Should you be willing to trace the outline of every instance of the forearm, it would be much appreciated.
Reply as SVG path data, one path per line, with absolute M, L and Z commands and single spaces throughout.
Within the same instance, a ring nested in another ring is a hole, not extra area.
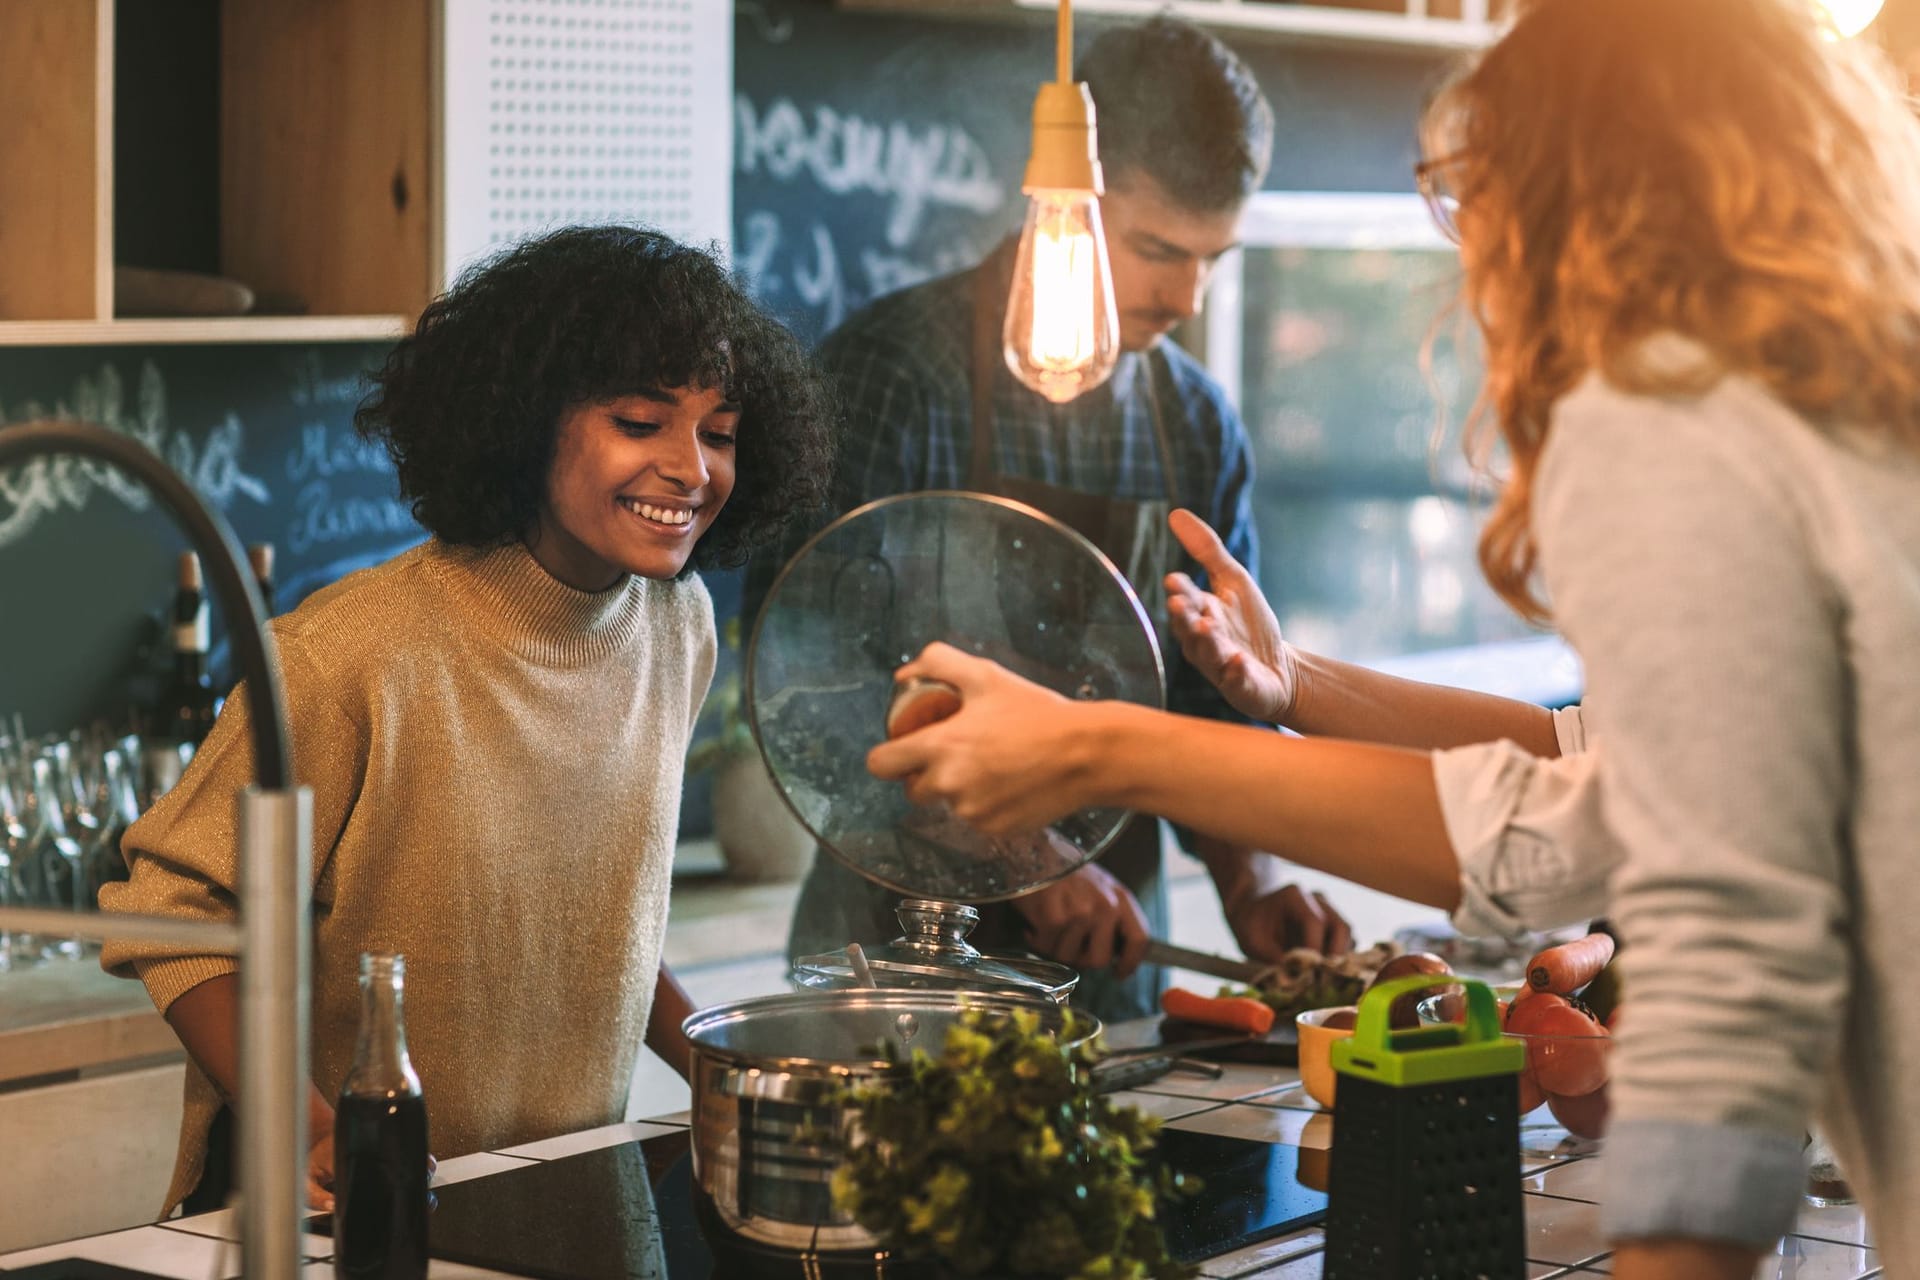
M 168 1006 L 165 1017 L 190 1056 L 227 1101 L 233 1101 L 239 1095 L 238 1034 L 238 976 L 230 973 L 199 984 L 178 997 Z M 309 1079 L 307 1090 L 307 1120 L 310 1139 L 331 1131 L 333 1112 L 331 1104 Z
M 1612 1268 L 1616 1280 L 1743 1280 L 1753 1274 L 1761 1251 L 1745 1246 L 1700 1240 L 1655 1240 L 1623 1243 L 1614 1254 Z
M 659 968 L 651 1010 L 645 1037 L 646 1044 L 683 1078 L 691 1078 L 691 1046 L 681 1029 L 683 1022 L 696 1011 L 693 1002 L 666 964 L 662 963 Z
M 1288 738 L 1261 730 L 1157 713 L 1122 702 L 1087 705 L 1081 770 L 1094 801 L 1159 814 L 1227 845 L 1269 850 L 1288 859 L 1402 897 L 1452 910 L 1459 901 L 1459 866 L 1446 832 L 1429 758 L 1424 752 L 1364 743 Z
M 1429 750 L 1507 739 L 1538 756 L 1550 758 L 1561 754 L 1550 710 L 1527 702 L 1396 677 L 1318 655 L 1295 651 L 1295 694 L 1284 726 L 1303 734 Z
M 1222 903 L 1229 906 L 1248 897 L 1256 897 L 1280 887 L 1285 881 L 1285 868 L 1280 859 L 1248 846 L 1221 839 L 1195 830 L 1187 850 L 1205 866 Z

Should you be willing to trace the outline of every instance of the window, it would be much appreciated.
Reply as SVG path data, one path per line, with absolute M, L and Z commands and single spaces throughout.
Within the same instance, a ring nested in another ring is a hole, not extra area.
M 1209 300 L 1206 355 L 1212 370 L 1237 398 L 1252 440 L 1256 463 L 1255 516 L 1261 539 L 1261 581 L 1290 639 L 1304 648 L 1429 679 L 1463 683 L 1556 704 L 1577 696 L 1579 677 L 1565 646 L 1525 625 L 1486 586 L 1476 559 L 1476 540 L 1489 497 L 1459 449 L 1459 430 L 1478 385 L 1472 352 L 1457 349 L 1449 321 L 1424 373 L 1420 353 L 1458 287 L 1459 262 L 1416 196 L 1264 193 L 1253 200 L 1243 227 L 1245 248 L 1221 266 Z M 1447 437 L 1435 446 L 1440 401 L 1446 404 Z

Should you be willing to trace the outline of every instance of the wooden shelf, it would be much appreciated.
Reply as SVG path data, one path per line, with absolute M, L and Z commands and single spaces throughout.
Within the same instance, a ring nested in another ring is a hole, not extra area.
M 217 184 L 219 262 L 136 262 L 241 280 L 276 311 L 303 311 L 300 316 L 147 319 L 115 316 L 115 98 L 121 64 L 144 70 L 167 56 L 131 32 L 125 48 L 116 38 L 116 0 L 0 0 L 0 111 L 19 126 L 0 132 L 0 346 L 391 340 L 438 291 L 438 213 L 431 164 L 436 63 L 434 24 L 439 0 L 309 0 L 295 5 L 236 0 L 208 10 L 218 31 L 218 106 L 208 114 L 209 153 L 217 130 L 220 164 L 204 181 Z M 137 199 L 120 216 L 142 216 Z
M 1410 49 L 1476 49 L 1490 44 L 1499 31 L 1499 14 L 1507 7 L 1499 0 L 1353 0 L 1349 3 L 1275 3 L 1270 0 L 1073 0 L 1075 14 L 1144 19 L 1164 12 L 1200 24 L 1291 40 Z M 949 17 L 987 17 L 1022 11 L 1054 11 L 1058 0 L 835 0 L 838 8 L 924 15 L 934 11 Z
M 275 316 L 216 318 L 165 318 L 112 320 L 0 321 L 0 346 L 38 346 L 239 343 L 391 341 L 405 335 L 409 319 L 399 315 L 370 315 L 362 316 Z

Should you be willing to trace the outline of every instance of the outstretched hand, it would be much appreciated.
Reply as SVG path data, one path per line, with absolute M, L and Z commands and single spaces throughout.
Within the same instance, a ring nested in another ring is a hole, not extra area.
M 903 782 L 909 800 L 924 805 L 944 804 L 957 818 L 992 836 L 1033 831 L 1090 803 L 1090 755 L 1097 745 L 1092 736 L 1075 730 L 1089 704 L 1075 702 L 1022 678 L 995 663 L 936 642 L 896 672 L 896 682 L 918 676 L 943 681 L 960 691 L 962 707 L 949 718 L 876 746 L 867 757 L 868 770 L 878 778 Z
M 1168 524 L 1182 545 L 1205 572 L 1212 590 L 1202 590 L 1186 573 L 1174 572 L 1164 578 L 1171 624 L 1185 657 L 1241 714 L 1270 723 L 1281 723 L 1291 710 L 1297 687 L 1295 654 L 1283 637 L 1275 614 L 1250 574 L 1232 557 L 1216 533 L 1194 513 L 1181 508 L 1171 513 Z

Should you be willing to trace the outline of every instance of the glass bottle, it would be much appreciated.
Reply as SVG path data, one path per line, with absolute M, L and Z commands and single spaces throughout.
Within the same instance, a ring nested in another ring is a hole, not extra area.
M 210 639 L 208 611 L 200 562 L 195 552 L 185 552 L 179 556 L 177 585 L 172 611 L 173 670 L 155 705 L 147 735 L 145 768 L 154 800 L 174 784 L 186 762 L 211 729 L 221 708 L 221 698 L 214 688 L 208 670 Z
M 266 616 L 270 618 L 276 614 L 274 574 L 275 550 L 273 543 L 256 543 L 248 546 L 247 551 L 249 563 L 261 596 Z
M 427 1274 L 427 1219 L 429 1210 L 427 1116 L 419 1081 L 408 1056 L 402 1009 L 404 956 L 369 952 L 359 961 L 362 1010 L 355 1058 L 336 1104 L 334 1148 L 334 1273 L 341 1280 L 420 1280 Z

